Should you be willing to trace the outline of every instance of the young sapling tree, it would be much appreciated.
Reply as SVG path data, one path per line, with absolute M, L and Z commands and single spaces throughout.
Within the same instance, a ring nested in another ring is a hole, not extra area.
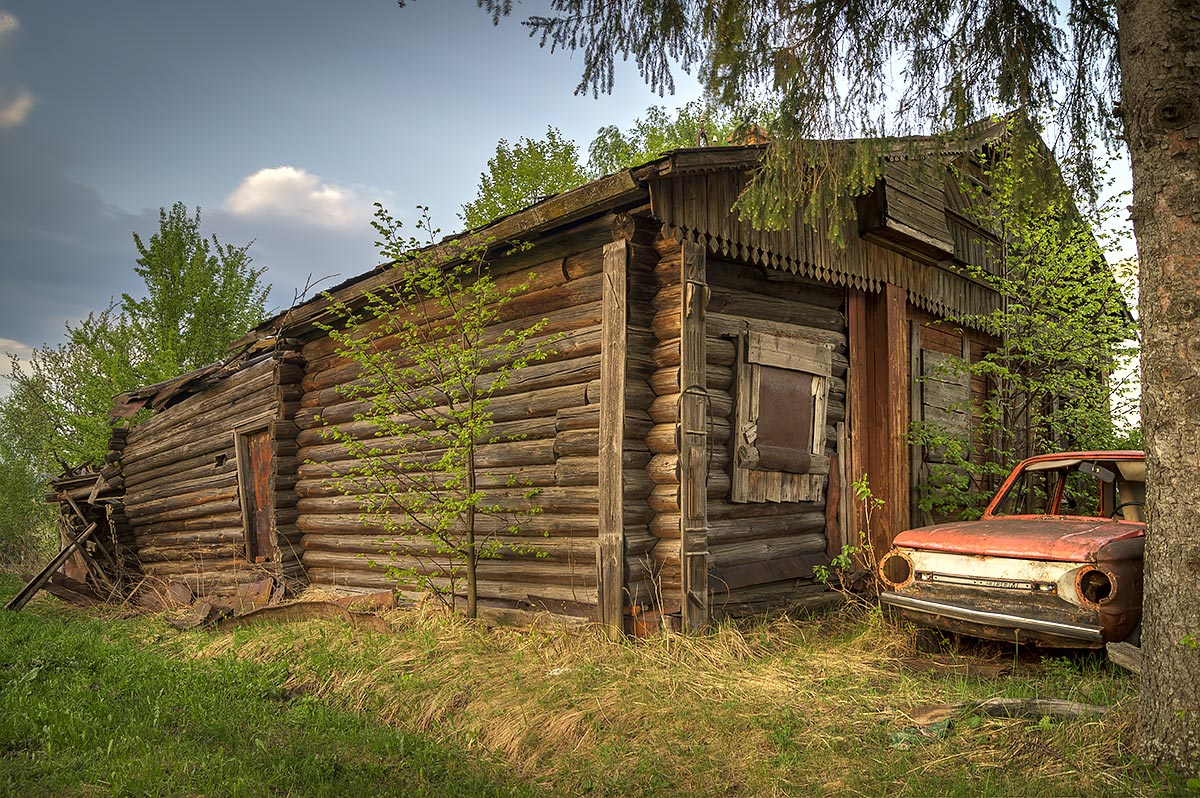
M 403 237 L 401 224 L 377 203 L 374 224 L 381 254 L 391 263 L 395 278 L 388 286 L 366 293 L 361 304 L 333 303 L 335 322 L 323 327 L 337 345 L 337 353 L 358 367 L 358 378 L 338 388 L 345 398 L 362 406 L 351 423 L 326 427 L 326 437 L 342 445 L 351 464 L 334 475 L 337 489 L 357 498 L 363 516 L 381 529 L 394 559 L 388 574 L 403 584 L 415 585 L 454 607 L 465 583 L 466 615 L 478 615 L 478 561 L 505 553 L 536 554 L 527 547 L 507 545 L 503 534 L 519 532 L 522 518 L 538 511 L 532 502 L 535 494 L 517 475 L 482 471 L 481 452 L 491 445 L 521 437 L 511 426 L 495 424 L 492 403 L 509 389 L 516 374 L 527 365 L 545 358 L 549 336 L 540 336 L 546 320 L 511 328 L 505 321 L 505 306 L 528 290 L 533 274 L 500 284 L 491 272 L 487 258 L 490 242 L 471 246 L 447 260 L 432 244 L 437 234 L 424 207 L 416 226 L 426 240 Z

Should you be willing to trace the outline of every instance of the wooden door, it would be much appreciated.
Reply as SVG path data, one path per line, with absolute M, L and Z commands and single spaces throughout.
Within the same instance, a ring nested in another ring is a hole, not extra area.
M 239 465 L 243 495 L 243 510 L 245 522 L 247 557 L 252 562 L 267 561 L 273 558 L 274 550 L 271 528 L 271 500 L 270 491 L 271 457 L 269 430 L 263 429 L 243 434 L 239 454 L 243 458 Z

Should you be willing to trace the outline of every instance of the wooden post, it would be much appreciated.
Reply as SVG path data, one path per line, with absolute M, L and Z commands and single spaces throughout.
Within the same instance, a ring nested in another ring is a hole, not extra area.
M 850 378 L 849 387 L 855 479 L 867 472 L 873 494 L 886 503 L 872 518 L 871 543 L 879 557 L 888 550 L 895 535 L 908 526 L 910 501 L 908 435 L 910 396 L 906 291 L 888 283 L 878 295 L 852 291 L 848 302 L 850 338 Z M 861 507 L 856 507 L 854 516 L 862 525 Z
M 921 324 L 919 319 L 915 318 L 909 321 L 910 331 L 909 346 L 910 421 L 922 421 L 923 387 L 922 379 L 924 375 L 921 349 Z M 910 446 L 910 471 L 909 475 L 910 491 L 910 526 L 916 527 L 926 524 L 925 515 L 919 508 L 919 484 L 921 477 L 921 469 L 924 459 L 924 447 L 916 444 Z
M 623 633 L 624 550 L 624 489 L 623 460 L 627 354 L 628 262 L 628 241 L 618 240 L 605 245 L 603 258 L 601 380 L 599 432 L 599 488 L 598 619 L 611 639 L 618 639 Z
M 707 624 L 709 616 L 707 514 L 707 434 L 709 407 L 707 392 L 705 310 L 709 292 L 706 280 L 706 254 L 702 245 L 685 241 L 682 246 L 681 348 L 679 418 L 679 441 L 682 581 L 682 625 L 685 630 L 697 631 Z

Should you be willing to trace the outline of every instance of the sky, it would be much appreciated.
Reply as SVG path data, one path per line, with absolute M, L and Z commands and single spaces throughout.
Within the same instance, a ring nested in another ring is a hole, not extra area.
M 574 95 L 581 69 L 580 57 L 541 49 L 518 22 L 544 8 L 540 0 L 516 2 L 513 16 L 496 27 L 473 0 L 413 0 L 402 10 L 394 0 L 0 0 L 0 350 L 27 357 L 33 347 L 61 342 L 65 328 L 127 292 L 139 294 L 133 231 L 146 239 L 158 229 L 158 210 L 179 201 L 202 210 L 202 229 L 227 245 L 250 242 L 254 265 L 267 267 L 273 309 L 285 309 L 310 275 L 331 285 L 375 266 L 371 206 L 379 200 L 400 218 L 414 219 L 416 205 L 430 206 L 436 224 L 448 233 L 459 226 L 458 210 L 474 197 L 480 175 L 500 138 L 540 137 L 551 124 L 585 149 L 601 125 L 627 126 L 651 104 L 680 105 L 700 95 L 698 84 L 683 75 L 675 95 L 661 98 L 647 89 L 631 64 L 621 71 L 612 96 Z

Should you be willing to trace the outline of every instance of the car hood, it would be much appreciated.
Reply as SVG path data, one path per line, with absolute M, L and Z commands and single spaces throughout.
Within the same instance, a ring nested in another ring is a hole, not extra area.
M 1101 548 L 1116 541 L 1144 536 L 1144 525 L 1098 519 L 1075 519 L 1048 516 L 1038 517 L 1023 516 L 936 525 L 905 531 L 896 537 L 895 546 L 944 552 L 1055 561 L 1080 562 L 1094 561 Z

